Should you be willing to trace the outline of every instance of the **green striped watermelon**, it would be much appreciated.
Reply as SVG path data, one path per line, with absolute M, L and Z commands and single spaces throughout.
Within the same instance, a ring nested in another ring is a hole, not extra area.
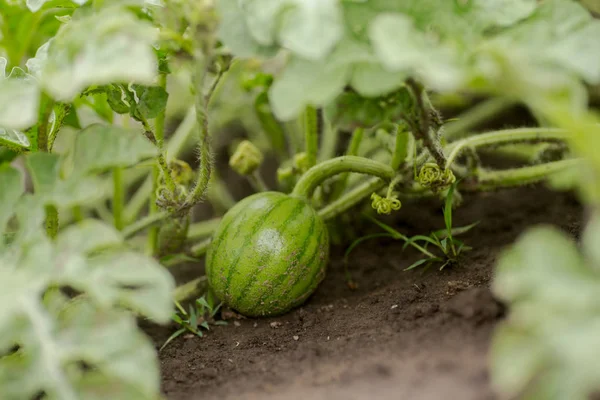
M 235 310 L 247 316 L 271 316 L 281 314 L 301 304 L 312 294 L 324 277 L 329 254 L 329 239 L 326 225 L 306 200 L 278 192 L 263 192 L 246 197 L 228 211 L 215 232 L 206 259 L 206 274 L 211 287 L 219 299 Z

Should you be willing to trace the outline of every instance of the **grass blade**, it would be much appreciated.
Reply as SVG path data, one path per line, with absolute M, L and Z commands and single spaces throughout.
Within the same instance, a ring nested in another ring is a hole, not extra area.
M 348 257 L 353 249 L 361 243 L 367 240 L 373 239 L 376 238 L 387 237 L 395 239 L 398 239 L 393 234 L 387 233 L 376 233 L 378 234 L 373 234 L 364 236 L 355 240 L 347 249 L 344 256 L 344 262 L 347 262 Z
M 408 271 L 414 269 L 423 264 L 432 261 L 432 259 L 424 258 L 425 259 L 421 259 L 415 262 L 405 269 L 402 271 Z
M 403 246 L 403 250 L 407 248 L 406 247 L 419 240 L 422 240 L 428 243 L 430 243 L 436 246 L 439 246 L 439 243 L 435 241 L 435 240 L 428 236 L 422 235 L 416 235 L 406 240 L 404 245 Z
M 185 332 L 187 330 L 184 328 L 182 328 L 178 330 L 169 337 L 161 347 L 159 350 L 159 352 L 161 351 L 171 342 Z
M 368 215 L 366 217 L 375 223 L 380 227 L 389 233 L 395 237 L 393 238 L 407 240 L 408 238 L 402 234 L 391 227 L 376 219 Z

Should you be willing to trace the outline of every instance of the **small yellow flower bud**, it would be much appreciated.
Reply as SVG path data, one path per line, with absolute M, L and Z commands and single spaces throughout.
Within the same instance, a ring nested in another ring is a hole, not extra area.
M 236 150 L 229 160 L 229 164 L 235 171 L 241 175 L 251 175 L 262 163 L 264 158 L 262 152 L 254 144 L 247 140 L 243 140 L 238 146 Z

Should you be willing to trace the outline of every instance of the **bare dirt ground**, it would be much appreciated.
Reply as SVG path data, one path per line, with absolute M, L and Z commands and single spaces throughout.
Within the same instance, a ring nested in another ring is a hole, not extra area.
M 495 325 L 502 319 L 504 308 L 490 295 L 489 286 L 498 253 L 529 226 L 541 223 L 552 223 L 576 235 L 581 221 L 581 207 L 572 195 L 551 192 L 541 187 L 527 187 L 492 193 L 467 195 L 455 215 L 455 226 L 482 221 L 463 239 L 475 249 L 466 253 L 460 264 L 442 271 L 432 268 L 426 271 L 402 271 L 420 256 L 411 250 L 402 251 L 402 242 L 375 239 L 358 247 L 352 255 L 349 268 L 359 287 L 351 291 L 345 283 L 342 260 L 344 248 L 334 248 L 327 278 L 304 306 L 280 318 L 230 320 L 227 326 L 215 327 L 203 338 L 178 338 L 160 353 L 164 394 L 171 400 L 222 399 L 413 399 L 494 399 L 487 367 L 489 347 Z M 400 231 L 409 235 L 426 233 L 444 226 L 440 202 L 431 200 L 418 206 L 406 203 L 391 223 Z M 172 328 L 154 327 L 148 330 L 159 347 L 172 332 Z M 179 273 L 186 275 L 202 274 L 202 266 L 188 266 Z

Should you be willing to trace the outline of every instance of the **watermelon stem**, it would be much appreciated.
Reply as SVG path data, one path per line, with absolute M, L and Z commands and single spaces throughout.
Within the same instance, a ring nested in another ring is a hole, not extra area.
M 394 178 L 395 173 L 391 166 L 372 160 L 363 157 L 346 155 L 338 157 L 322 162 L 311 168 L 299 179 L 292 193 L 293 196 L 303 197 L 307 199 L 311 197 L 315 189 L 325 180 L 337 174 L 351 172 L 365 174 L 377 177 L 388 181 Z
M 446 151 L 450 151 L 446 163 L 446 168 L 450 168 L 454 161 L 463 150 L 494 145 L 503 145 L 527 142 L 533 143 L 548 142 L 561 142 L 567 140 L 567 130 L 556 128 L 520 128 L 514 129 L 495 131 L 477 135 L 457 141 L 446 147 Z

